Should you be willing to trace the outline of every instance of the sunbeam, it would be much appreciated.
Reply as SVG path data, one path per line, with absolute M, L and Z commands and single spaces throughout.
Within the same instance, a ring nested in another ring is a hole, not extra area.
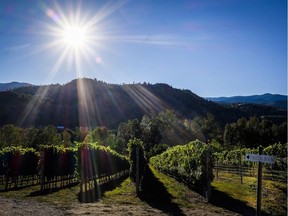
M 102 69 L 108 66 L 99 55 L 99 50 L 103 50 L 121 55 L 126 55 L 113 49 L 108 49 L 106 45 L 110 42 L 146 44 L 156 46 L 185 46 L 188 44 L 177 41 L 175 36 L 163 35 L 128 35 L 118 34 L 119 27 L 111 25 L 108 17 L 125 5 L 129 1 L 118 1 L 107 3 L 92 16 L 90 16 L 88 11 L 83 12 L 81 3 L 75 6 L 65 7 L 58 2 L 54 2 L 49 5 L 41 2 L 41 8 L 47 19 L 38 21 L 42 27 L 41 31 L 35 33 L 38 34 L 49 40 L 43 43 L 26 55 L 37 55 L 43 52 L 52 52 L 55 59 L 48 72 L 45 78 L 47 82 L 52 82 L 59 73 L 64 74 L 68 72 L 62 68 L 65 66 L 78 78 L 84 77 L 87 64 L 92 68 L 100 64 Z M 104 105 L 99 103 L 93 90 L 90 86 L 85 86 L 81 80 L 77 80 L 77 91 L 79 104 L 78 113 L 78 121 L 80 127 L 91 127 L 105 124 L 105 119 L 100 114 L 99 107 Z M 125 88 L 126 93 L 141 107 L 144 113 L 149 113 L 152 111 L 163 111 L 166 107 L 159 99 L 148 90 L 141 85 L 134 87 L 127 85 Z M 39 98 L 45 98 L 47 91 L 39 87 L 39 90 L 25 110 L 21 122 L 25 122 L 31 113 L 38 115 L 37 109 L 41 106 L 33 103 Z M 121 114 L 120 106 L 116 98 L 113 98 L 109 96 L 117 110 Z M 106 93 L 109 95 L 109 88 Z M 122 113 L 123 119 L 126 117 Z
M 89 85 L 84 85 L 84 82 L 80 79 L 78 80 L 77 81 L 77 85 L 78 103 L 78 107 L 79 105 L 78 112 L 79 126 L 84 127 L 89 127 L 94 126 L 96 125 L 92 125 L 92 121 L 96 121 L 96 123 L 98 119 L 95 119 L 96 115 L 95 112 L 97 112 L 97 108 L 94 101 L 92 100 L 94 99 L 92 95 L 90 94 L 93 92 Z
M 125 88 L 126 93 L 131 97 L 146 114 L 150 114 L 153 112 L 157 111 L 157 112 L 165 110 L 165 108 L 167 108 L 163 102 L 156 96 L 147 89 L 140 85 L 135 85 L 137 86 L 131 85 L 126 85 Z
M 20 126 L 25 125 L 33 126 L 36 124 L 35 120 L 36 120 L 41 110 L 41 106 L 45 103 L 45 98 L 49 90 L 49 86 L 41 86 L 43 87 L 39 87 L 36 94 L 35 94 L 26 107 L 22 114 L 22 116 L 18 121 L 18 123 Z

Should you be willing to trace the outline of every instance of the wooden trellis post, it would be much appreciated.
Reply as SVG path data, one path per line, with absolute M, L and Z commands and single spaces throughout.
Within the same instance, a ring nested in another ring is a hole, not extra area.
M 243 184 L 243 179 L 242 170 L 241 157 L 241 153 L 239 153 L 238 158 L 238 168 L 240 179 L 240 183 Z
M 206 177 L 207 181 L 206 192 L 206 196 L 207 202 L 210 202 L 211 198 L 211 178 L 209 170 L 210 172 L 209 161 L 210 163 L 209 150 L 207 150 L 206 153 Z
M 139 175 L 139 164 L 140 166 L 139 159 L 139 147 L 136 147 L 136 193 L 138 196 L 139 192 L 139 178 L 140 180 Z

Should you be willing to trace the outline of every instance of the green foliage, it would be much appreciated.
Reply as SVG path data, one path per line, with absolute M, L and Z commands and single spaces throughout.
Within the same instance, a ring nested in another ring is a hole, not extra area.
M 109 133 L 108 129 L 105 127 L 97 127 L 92 131 L 90 131 L 87 135 L 84 140 L 84 142 L 89 143 L 96 142 L 100 145 L 105 146 L 109 145 L 107 143 L 107 141 Z
M 287 123 L 283 123 L 282 125 L 278 126 L 274 124 L 270 121 L 263 119 L 261 120 L 255 117 L 249 119 L 241 118 L 236 122 L 226 125 L 224 135 L 224 144 L 227 146 L 234 146 L 250 148 L 256 148 L 261 145 L 266 147 L 272 143 L 280 142 L 285 144 L 287 140 Z
M 42 129 L 32 128 L 34 127 L 28 128 L 20 128 L 10 124 L 4 126 L 0 128 L 0 148 L 12 146 L 18 146 L 24 148 L 33 148 L 39 151 L 40 145 L 63 145 L 66 147 L 72 147 L 73 138 L 74 132 L 66 128 L 63 132 L 58 132 L 56 127 L 52 125 L 47 126 Z
M 219 152 L 223 151 L 223 145 L 216 140 L 212 139 L 209 143 L 209 144 L 211 147 L 211 151 L 214 152 Z
M 185 145 L 179 145 L 172 148 L 168 148 L 168 150 L 159 155 L 150 158 L 151 165 L 160 171 L 186 183 L 187 184 L 196 188 L 201 191 L 206 188 L 207 176 L 212 180 L 213 176 L 212 170 L 213 164 L 210 146 L 200 141 L 196 140 Z
M 62 145 L 40 145 L 40 151 L 43 150 L 45 151 L 47 149 L 53 149 L 54 152 L 59 153 L 65 152 L 68 151 L 75 151 L 78 149 L 71 147 L 66 147 Z
M 14 147 L 6 147 L 0 150 L 0 175 L 7 175 L 12 177 L 23 176 L 34 175 L 38 174 L 38 169 L 39 153 L 35 151 L 35 150 L 31 148 L 26 148 L 16 147 L 12 146 Z
M 57 129 L 56 127 L 52 125 L 49 125 L 45 127 L 40 135 L 40 139 L 43 145 L 59 145 L 61 142 L 61 138 L 60 134 L 57 133 Z
M 284 144 L 278 143 L 271 145 L 267 147 L 264 149 L 264 153 L 268 155 L 273 155 L 280 158 L 287 158 L 287 151 L 288 143 Z
M 71 141 L 72 138 L 71 133 L 68 132 L 68 130 L 64 130 L 62 134 L 63 139 L 62 143 L 64 147 L 71 147 L 72 144 Z
M 191 124 L 190 128 L 192 129 L 191 131 L 195 133 L 195 135 L 205 142 L 209 141 L 213 139 L 219 142 L 222 142 L 223 132 L 223 130 L 220 125 L 216 120 L 214 115 L 210 113 L 209 113 L 205 116 L 207 117 L 198 117 L 194 118 Z
M 118 145 L 117 143 L 118 147 L 120 153 L 124 154 L 128 153 L 126 151 L 128 146 L 127 145 L 130 139 L 141 139 L 142 135 L 142 132 L 140 128 L 140 124 L 138 120 L 136 119 L 132 120 L 128 120 L 127 124 L 123 122 L 119 124 L 117 135 Z
M 41 172 L 41 176 L 43 177 L 47 177 L 47 179 L 50 179 L 59 176 L 68 176 L 68 175 L 72 176 L 75 174 L 76 168 L 76 149 L 74 148 L 65 148 L 64 146 L 42 145 L 40 149 L 40 158 L 39 165 Z
M 83 128 L 79 127 L 77 127 L 75 133 L 75 141 L 80 142 L 84 142 L 84 140 L 88 133 L 88 131 Z
M 226 165 L 233 165 L 238 166 L 239 164 L 240 158 L 238 157 L 241 157 L 241 165 L 244 166 L 248 167 L 255 166 L 258 164 L 256 163 L 244 160 L 246 154 L 258 154 L 260 150 L 253 148 L 255 149 L 247 148 L 242 148 L 240 149 L 230 150 L 226 150 L 221 152 L 217 152 L 213 153 L 215 162 Z M 285 171 L 287 170 L 287 149 L 288 145 L 287 143 L 285 144 L 277 143 L 272 145 L 271 145 L 263 149 L 263 154 L 268 155 L 274 156 L 276 160 L 275 159 L 275 163 L 271 164 L 263 164 L 266 169 L 280 170 Z
M 4 154 L 8 152 L 13 152 L 11 153 L 19 152 L 21 154 L 26 154 L 24 153 L 29 151 L 33 152 L 36 152 L 35 149 L 31 148 L 25 148 L 14 146 L 10 146 L 12 147 L 5 147 L 0 149 L 0 154 Z
M 162 153 L 167 150 L 169 146 L 166 144 L 157 144 L 153 146 L 147 154 L 147 158 L 149 158 L 157 155 Z
M 150 152 L 153 147 L 158 144 L 163 143 L 167 144 L 168 146 L 172 146 L 184 143 L 186 143 L 191 140 L 195 140 L 197 136 L 190 130 L 184 125 L 184 120 L 180 116 L 176 115 L 175 111 L 166 109 L 158 114 L 155 114 L 150 117 L 144 115 L 140 124 L 142 131 L 142 139 L 145 145 L 145 151 Z
M 244 159 L 246 154 L 256 154 L 259 152 L 258 149 L 242 148 L 240 149 L 231 150 L 227 150 L 220 152 L 216 152 L 212 155 L 214 155 L 214 160 L 219 164 L 229 165 L 233 165 L 238 166 L 239 164 L 239 157 L 241 157 L 241 161 L 243 166 L 255 166 L 255 163 L 249 161 L 245 161 Z
M 117 152 L 118 147 L 117 144 L 117 138 L 115 132 L 111 131 L 109 131 L 108 136 L 106 142 L 107 140 L 107 144 L 109 148 Z
M 151 148 L 155 145 L 160 143 L 162 139 L 163 136 L 161 131 L 164 129 L 161 124 L 161 122 L 157 117 L 156 115 L 150 118 L 149 117 L 145 115 L 145 117 L 144 115 L 140 124 L 142 132 L 142 139 L 144 143 L 144 148 L 146 152 L 150 152 L 150 148 Z
M 287 155 L 288 143 L 285 144 L 277 143 L 264 148 L 264 154 L 268 155 L 272 155 L 275 156 L 276 161 L 272 164 L 265 164 L 265 167 L 268 169 L 287 171 Z
M 119 152 L 126 154 L 127 144 L 129 140 L 134 138 L 142 140 L 144 144 L 144 148 L 147 153 L 147 157 L 154 155 L 153 151 L 154 151 L 158 148 L 153 146 L 163 143 L 167 144 L 168 146 L 172 146 L 176 145 L 180 143 L 185 143 L 191 140 L 195 140 L 196 136 L 184 127 L 183 121 L 177 116 L 173 110 L 166 110 L 157 114 L 155 113 L 150 116 L 146 115 L 143 116 L 141 122 L 136 119 L 132 120 L 128 120 L 128 122 L 123 122 L 119 125 L 117 135 L 117 145 L 112 149 L 116 149 Z
M 23 142 L 22 129 L 18 128 L 11 124 L 7 125 L 6 125 L 1 128 L 0 129 L 0 147 L 18 146 L 22 146 L 21 145 Z
M 129 164 L 127 158 L 113 150 L 109 148 L 103 146 L 97 145 L 97 143 L 92 144 L 90 143 L 82 143 L 78 145 L 78 159 L 77 163 L 80 176 L 82 182 L 86 182 L 87 180 L 96 179 L 96 177 L 109 176 L 129 168 Z
M 147 163 L 144 152 L 143 142 L 141 140 L 137 139 L 130 139 L 128 145 L 129 158 L 130 168 L 130 177 L 133 182 L 137 181 L 136 180 L 137 159 L 136 150 L 138 147 L 139 151 L 139 177 L 140 183 L 144 173 L 145 167 Z

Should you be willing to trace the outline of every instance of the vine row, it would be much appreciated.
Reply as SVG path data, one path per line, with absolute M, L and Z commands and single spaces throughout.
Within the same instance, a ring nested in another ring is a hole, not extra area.
M 210 146 L 200 141 L 196 140 L 185 145 L 181 145 L 170 148 L 166 151 L 159 155 L 150 158 L 150 164 L 155 168 L 160 171 L 173 177 L 189 186 L 193 187 L 198 190 L 203 192 L 206 188 L 208 179 L 211 182 L 213 178 L 213 166 L 212 155 L 211 151 Z

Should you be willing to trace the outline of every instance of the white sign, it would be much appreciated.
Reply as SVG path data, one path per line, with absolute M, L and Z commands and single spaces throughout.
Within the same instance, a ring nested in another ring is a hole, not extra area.
M 268 163 L 273 164 L 275 160 L 275 157 L 274 156 L 266 155 L 250 154 L 246 154 L 245 159 L 246 161 L 257 162 Z

